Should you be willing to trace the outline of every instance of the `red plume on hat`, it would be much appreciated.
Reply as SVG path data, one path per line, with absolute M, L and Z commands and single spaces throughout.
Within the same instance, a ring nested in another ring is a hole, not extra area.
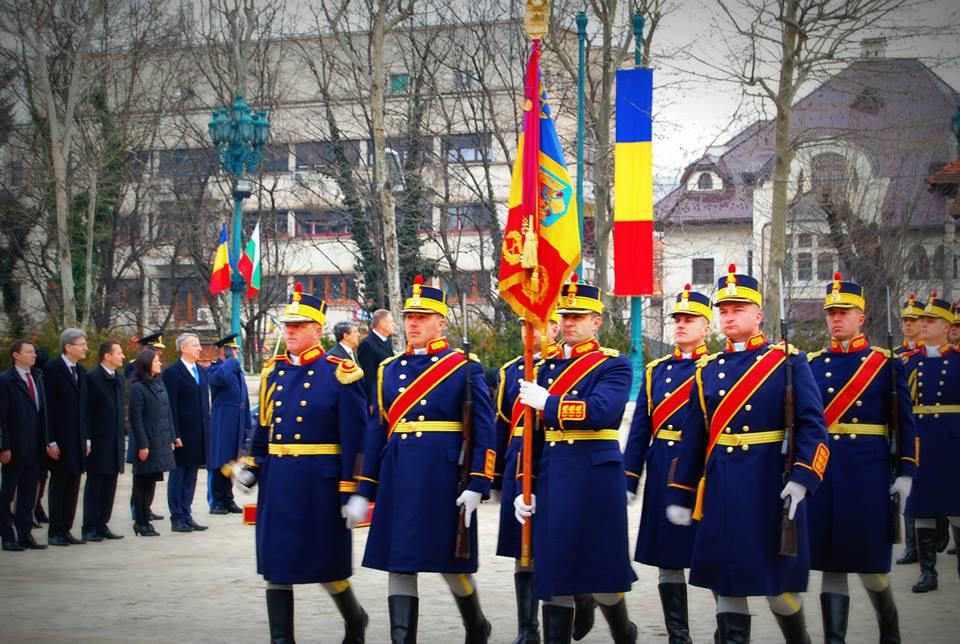
M 735 274 L 736 270 L 736 266 L 734 263 L 730 263 L 728 267 L 728 271 L 727 282 L 728 287 L 732 286 L 736 284 L 736 279 Z

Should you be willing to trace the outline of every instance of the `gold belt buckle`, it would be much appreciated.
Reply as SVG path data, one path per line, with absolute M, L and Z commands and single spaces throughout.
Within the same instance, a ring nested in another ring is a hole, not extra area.
M 732 434 L 733 446 L 737 447 L 741 446 L 742 442 L 742 437 L 738 434 Z

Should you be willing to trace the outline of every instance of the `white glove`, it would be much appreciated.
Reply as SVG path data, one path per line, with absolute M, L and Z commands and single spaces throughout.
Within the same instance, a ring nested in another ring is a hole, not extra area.
M 780 495 L 781 499 L 790 499 L 784 503 L 784 507 L 789 507 L 788 518 L 793 521 L 797 508 L 804 499 L 806 495 L 806 487 L 793 481 L 789 481 L 784 487 Z
M 632 505 L 636 500 L 637 496 L 636 494 L 628 490 L 626 493 L 626 500 L 628 505 Z
M 666 515 L 668 519 L 672 524 L 680 526 L 689 526 L 692 521 L 692 509 L 676 505 L 668 505 L 666 509 Z
M 257 472 L 249 468 L 239 461 L 233 463 L 231 470 L 231 476 L 233 483 L 236 487 L 242 493 L 247 495 L 251 494 L 258 481 Z
M 359 523 L 366 520 L 369 513 L 369 500 L 365 497 L 358 495 L 352 495 L 346 504 L 341 506 L 341 514 L 346 521 L 346 527 L 351 530 Z
M 898 476 L 890 488 L 889 493 L 892 495 L 896 494 L 899 498 L 899 503 L 901 514 L 902 514 L 907 498 L 910 494 L 912 488 L 913 478 L 909 476 Z
M 542 411 L 545 407 L 549 394 L 545 388 L 534 382 L 528 381 L 524 381 L 520 383 L 520 389 L 519 398 L 522 404 L 526 405 L 534 409 Z
M 459 508 L 461 505 L 465 514 L 464 521 L 465 527 L 470 528 L 473 514 L 479 506 L 482 499 L 482 493 L 469 490 L 465 490 L 456 500 L 456 504 Z
M 531 501 L 530 505 L 524 504 L 522 494 L 516 496 L 513 503 L 515 508 L 515 517 L 518 522 L 522 524 L 526 524 L 526 517 L 529 517 L 535 514 L 536 502 L 536 498 L 535 494 L 531 494 Z

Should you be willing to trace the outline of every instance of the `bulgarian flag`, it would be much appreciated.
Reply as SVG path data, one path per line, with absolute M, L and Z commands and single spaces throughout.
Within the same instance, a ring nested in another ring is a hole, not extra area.
M 616 71 L 616 134 L 614 180 L 615 191 L 613 236 L 614 240 L 614 258 L 615 294 L 622 296 L 641 296 L 653 293 L 653 201 L 652 178 L 652 70 L 648 68 Z
M 580 261 L 581 249 L 577 205 L 572 184 L 545 92 L 540 86 L 540 40 L 534 40 L 526 74 L 523 126 L 513 169 L 508 214 L 503 238 L 499 279 L 500 295 L 520 317 L 543 327 L 556 307 L 563 285 Z
M 247 285 L 246 296 L 249 299 L 260 292 L 261 282 L 261 255 L 260 232 L 260 224 L 258 220 L 246 247 L 238 263 L 238 268 Z
M 231 280 L 227 239 L 227 229 L 226 224 L 223 224 L 219 241 L 215 253 L 210 283 L 210 291 L 211 295 L 216 295 L 228 289 L 229 289 Z

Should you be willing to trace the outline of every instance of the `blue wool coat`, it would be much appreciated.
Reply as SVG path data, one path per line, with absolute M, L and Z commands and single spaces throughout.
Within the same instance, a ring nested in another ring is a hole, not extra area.
M 559 357 L 545 360 L 538 366 L 537 382 L 547 388 L 579 357 L 601 351 L 605 358 L 565 394 L 549 396 L 541 416 L 545 432 L 539 434 L 534 461 L 536 512 L 533 518 L 534 581 L 535 595 L 540 598 L 592 593 L 627 592 L 636 577 L 630 565 L 623 458 L 617 440 L 546 440 L 546 431 L 577 431 L 618 430 L 633 378 L 629 360 L 614 351 L 600 348 L 594 339 L 573 346 L 571 358 Z
M 252 454 L 260 470 L 256 530 L 257 570 L 267 581 L 280 584 L 301 584 L 343 580 L 352 575 L 352 537 L 341 514 L 341 507 L 355 490 L 354 470 L 367 412 L 361 370 L 352 362 L 326 356 L 318 345 L 300 354 L 300 365 L 294 365 L 287 356 L 279 356 L 274 363 L 266 367 L 261 377 L 260 416 L 252 444 Z M 280 452 L 321 446 L 331 453 L 294 455 Z
M 914 405 L 915 419 L 920 446 L 919 472 L 907 504 L 906 515 L 921 518 L 933 518 L 941 516 L 960 516 L 960 443 L 960 353 L 944 344 L 941 357 L 929 357 L 926 345 L 908 357 L 906 365 Z M 938 411 L 936 407 L 947 407 L 947 411 Z
M 703 512 L 694 545 L 689 582 L 728 597 L 765 596 L 806 591 L 810 563 L 806 501 L 799 504 L 796 514 L 798 556 L 794 557 L 779 555 L 784 460 L 780 442 L 731 447 L 716 446 L 706 464 Z M 753 348 L 737 352 L 730 351 L 699 359 L 699 380 L 695 380 L 683 426 L 683 439 L 674 478 L 668 488 L 666 503 L 693 508 L 708 443 L 709 422 L 724 396 L 758 359 L 770 351 L 783 351 L 782 346 L 770 345 L 758 335 L 747 344 Z M 809 498 L 819 487 L 828 454 L 822 402 L 804 353 L 791 351 L 795 400 L 796 451 L 790 479 L 806 487 Z M 732 434 L 781 430 L 784 425 L 784 366 L 783 362 L 757 388 L 731 420 L 728 428 Z
M 662 568 L 677 569 L 689 568 L 697 525 L 677 526 L 668 521 L 665 514 L 668 477 L 672 463 L 678 457 L 681 441 L 661 434 L 654 440 L 652 411 L 694 375 L 696 359 L 684 359 L 681 354 L 675 353 L 647 364 L 641 383 L 624 456 L 628 491 L 635 493 L 641 476 L 646 466 L 646 479 L 643 496 L 642 512 L 635 557 L 637 562 Z M 687 410 L 690 398 L 684 398 L 684 404 L 671 415 L 659 429 L 670 431 L 682 431 L 681 423 Z
M 836 431 L 827 428 L 831 452 L 830 465 L 816 494 L 809 502 L 808 514 L 812 569 L 823 571 L 853 573 L 886 573 L 890 571 L 892 546 L 888 520 L 890 475 L 887 436 L 856 434 L 856 425 L 886 425 L 889 415 L 889 400 L 891 389 L 890 364 L 894 365 L 900 422 L 900 475 L 916 476 L 915 432 L 913 414 L 902 363 L 899 359 L 887 357 L 885 364 L 863 392 L 833 426 Z M 865 342 L 854 339 L 851 345 L 860 347 L 845 353 L 840 347 L 810 354 L 808 359 L 825 407 L 841 392 L 870 354 L 878 351 L 889 357 L 889 351 L 871 347 Z
M 236 458 L 252 425 L 247 387 L 244 374 L 236 358 L 231 358 L 225 361 L 217 361 L 208 368 L 206 373 L 211 393 L 211 415 L 207 447 L 207 464 L 212 469 L 216 469 Z
M 462 431 L 416 431 L 415 426 L 405 425 L 388 435 L 387 416 L 400 393 L 439 360 L 452 353 L 445 340 L 435 340 L 425 355 L 399 354 L 380 363 L 376 391 L 376 407 L 366 431 L 363 473 L 358 486 L 359 494 L 376 502 L 363 561 L 363 566 L 398 573 L 436 572 L 453 573 L 474 573 L 477 569 L 477 516 L 472 517 L 470 558 L 454 558 L 455 534 L 460 510 L 456 505 L 460 472 L 458 461 L 462 447 Z M 473 409 L 473 448 L 469 489 L 487 496 L 493 477 L 495 453 L 494 413 L 482 366 L 477 360 L 471 359 L 421 396 L 407 414 L 407 422 L 461 422 L 463 415 L 464 389 L 468 373 L 472 383 Z

